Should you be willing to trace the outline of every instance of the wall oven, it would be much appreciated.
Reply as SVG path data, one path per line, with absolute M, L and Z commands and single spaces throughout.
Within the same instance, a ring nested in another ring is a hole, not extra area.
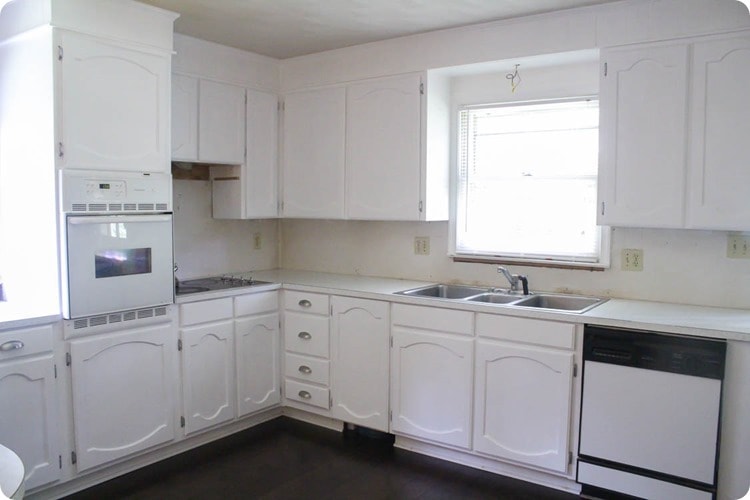
M 174 303 L 171 192 L 171 177 L 164 174 L 118 173 L 65 170 L 61 174 L 62 231 L 63 235 L 61 258 L 63 317 L 70 319 Z

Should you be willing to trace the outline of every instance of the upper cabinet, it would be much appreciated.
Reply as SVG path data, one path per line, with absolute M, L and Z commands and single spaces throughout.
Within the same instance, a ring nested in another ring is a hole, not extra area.
M 690 167 L 687 222 L 688 227 L 706 229 L 750 230 L 750 150 L 747 146 L 747 118 L 750 114 L 750 93 L 747 86 L 750 81 L 750 33 L 745 35 L 698 42 L 693 45 L 692 88 L 691 104 L 692 118 L 690 130 Z
M 65 168 L 168 173 L 170 168 L 169 157 L 170 143 L 169 122 L 170 55 L 163 51 L 151 50 L 114 41 L 60 30 L 56 54 L 60 67 L 60 89 L 57 154 L 59 166 Z
M 743 33 L 668 44 L 650 44 L 602 51 L 599 196 L 598 222 L 603 225 L 644 227 L 747 230 L 750 225 L 750 205 L 746 202 L 750 195 L 750 153 L 745 146 L 744 119 L 750 112 L 750 96 L 745 88 L 750 75 L 750 35 Z
M 686 139 L 688 46 L 683 45 L 619 49 L 610 51 L 602 55 L 602 75 L 600 91 L 600 161 L 599 184 L 599 223 L 604 225 L 658 227 L 679 227 L 683 224 L 685 176 L 685 143 Z
M 432 97 L 425 94 L 427 76 L 423 72 L 362 81 L 342 86 L 296 92 L 286 95 L 284 115 L 283 216 L 290 217 L 383 220 L 445 220 L 448 213 L 448 173 L 449 113 L 447 103 L 447 85 L 440 85 L 436 78 Z M 428 156 L 427 139 L 433 137 Z
M 283 150 L 283 192 L 282 213 L 286 217 L 344 219 L 344 179 L 346 91 L 342 86 L 287 94 L 284 101 Z

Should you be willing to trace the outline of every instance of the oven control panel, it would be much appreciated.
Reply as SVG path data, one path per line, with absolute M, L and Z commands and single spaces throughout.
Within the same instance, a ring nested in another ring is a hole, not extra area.
M 65 169 L 60 172 L 61 212 L 66 213 L 123 213 L 146 212 L 171 212 L 172 204 L 172 188 L 171 175 L 156 173 L 90 171 Z

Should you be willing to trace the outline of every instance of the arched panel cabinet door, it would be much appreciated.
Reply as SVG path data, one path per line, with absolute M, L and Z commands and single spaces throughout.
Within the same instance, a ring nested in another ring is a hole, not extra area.
M 332 409 L 333 417 L 351 423 L 386 432 L 388 431 L 389 306 L 387 302 L 334 296 L 331 300 L 332 310 L 331 333 L 331 343 L 332 377 L 331 388 L 333 404 Z
M 261 315 L 248 317 L 235 320 L 238 405 L 238 415 L 242 416 L 274 406 L 280 403 L 280 351 L 279 317 L 277 312 Z
M 474 450 L 498 457 L 559 472 L 566 472 L 568 463 L 570 417 L 574 359 L 575 353 L 502 342 L 477 340 L 476 360 L 474 436 Z
M 170 53 L 155 50 L 151 52 L 111 41 L 61 30 L 58 41 L 57 58 L 60 65 L 60 83 L 58 164 L 65 168 L 170 173 Z
M 438 333 L 424 332 L 400 326 L 393 326 L 391 410 L 393 414 L 391 428 L 394 433 L 400 433 L 458 447 L 469 448 L 471 440 L 471 414 L 473 359 L 473 337 L 466 338 Z
M 73 405 L 73 414 L 77 463 L 77 470 L 82 471 L 175 439 L 174 356 L 176 339 L 173 324 L 167 323 L 70 341 Z

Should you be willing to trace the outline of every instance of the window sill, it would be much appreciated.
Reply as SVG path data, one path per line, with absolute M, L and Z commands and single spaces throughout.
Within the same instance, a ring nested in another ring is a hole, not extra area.
M 533 267 L 592 271 L 603 271 L 610 266 L 607 264 L 584 262 L 578 263 L 574 262 L 516 259 L 504 257 L 482 256 L 456 255 L 450 256 L 454 262 L 467 263 L 518 265 L 528 267 Z

